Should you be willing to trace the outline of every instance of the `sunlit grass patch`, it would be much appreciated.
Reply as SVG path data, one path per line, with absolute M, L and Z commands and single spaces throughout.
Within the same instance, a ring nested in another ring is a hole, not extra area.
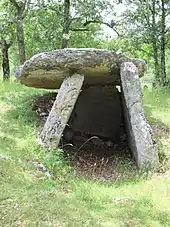
M 144 93 L 144 102 L 146 110 L 146 114 L 148 117 L 155 118 L 155 121 L 166 124 L 169 129 L 170 127 L 170 115 L 169 111 L 170 105 L 170 91 L 168 90 L 146 90 Z

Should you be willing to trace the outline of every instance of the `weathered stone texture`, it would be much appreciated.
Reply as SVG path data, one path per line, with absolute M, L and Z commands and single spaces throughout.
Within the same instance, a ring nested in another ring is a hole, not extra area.
M 136 160 L 138 167 L 141 168 L 148 166 L 155 166 L 158 162 L 158 155 L 152 136 L 152 132 L 151 128 L 147 122 L 144 115 L 144 111 L 142 101 L 142 92 L 139 79 L 138 70 L 134 64 L 130 62 L 126 62 L 121 65 L 121 72 L 120 70 L 121 78 L 121 82 L 123 95 L 124 113 L 126 120 L 126 124 L 129 142 L 129 145 L 134 156 Z
M 43 88 L 49 88 L 54 89 L 59 88 L 62 82 L 67 76 L 75 73 L 83 75 L 85 76 L 84 84 L 90 84 L 88 85 L 97 84 L 106 84 L 113 83 L 120 84 L 120 77 L 119 72 L 121 63 L 128 61 L 132 62 L 138 67 L 140 76 L 142 76 L 146 69 L 145 61 L 137 59 L 132 59 L 127 57 L 123 54 L 112 51 L 96 49 L 73 49 L 69 48 L 67 49 L 62 49 L 38 54 L 32 57 L 30 60 L 26 61 L 24 65 L 19 67 L 17 71 L 16 76 L 20 82 L 28 86 Z
M 64 130 L 67 123 L 71 114 L 75 104 L 78 97 L 84 80 L 84 75 L 75 74 L 70 77 L 67 77 L 63 82 L 60 88 L 55 101 L 42 131 L 39 138 L 40 142 L 44 149 L 56 149 L 58 146 Z

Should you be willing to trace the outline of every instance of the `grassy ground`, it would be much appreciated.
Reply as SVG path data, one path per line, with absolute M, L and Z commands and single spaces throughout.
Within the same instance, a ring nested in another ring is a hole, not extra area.
M 17 84 L 0 84 L 0 155 L 6 156 L 0 158 L 0 227 L 10 226 L 28 226 L 32 227 L 37 226 L 43 227 L 48 226 L 66 226 L 70 227 L 83 226 L 124 227 L 138 227 L 142 226 L 151 227 L 170 226 L 170 179 L 169 162 L 170 138 L 168 130 L 170 129 L 170 92 L 160 91 L 151 92 L 145 90 L 145 108 L 147 117 L 155 129 L 156 135 L 159 140 L 159 146 L 162 153 L 162 173 L 155 174 L 151 177 L 139 177 L 129 180 L 117 181 L 108 183 L 104 183 L 82 179 L 76 179 L 74 173 L 63 160 L 62 152 L 53 157 L 52 154 L 44 154 L 36 142 L 36 116 L 31 110 L 31 101 L 34 95 L 43 93 L 42 90 L 31 89 Z M 33 163 L 39 161 L 43 163 L 55 174 L 55 177 L 50 177 L 46 174 L 41 172 Z

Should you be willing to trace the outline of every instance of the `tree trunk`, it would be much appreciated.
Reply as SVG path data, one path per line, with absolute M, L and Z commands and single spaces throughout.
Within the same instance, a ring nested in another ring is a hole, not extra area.
M 29 5 L 30 1 L 20 1 L 19 3 L 15 0 L 10 0 L 11 4 L 15 7 L 17 14 L 17 23 L 16 21 L 17 27 L 17 39 L 19 51 L 19 57 L 21 66 L 26 60 L 25 47 L 24 35 L 23 24 L 23 19 L 24 15 L 23 15 L 25 10 L 26 4 Z
M 19 52 L 19 56 L 21 66 L 26 60 L 25 47 L 24 35 L 23 24 L 23 11 L 22 7 L 18 7 L 17 12 L 17 37 Z
M 166 30 L 165 19 L 166 16 L 165 11 L 165 1 L 163 0 L 161 0 L 161 11 L 162 9 L 161 16 L 161 84 L 162 86 L 166 86 L 166 67 L 165 52 L 165 28 Z
M 70 19 L 70 0 L 65 0 L 64 3 L 64 15 L 63 30 L 62 35 L 63 35 L 62 39 L 61 48 L 64 49 L 62 48 L 66 48 L 68 47 L 69 35 Z
M 152 44 L 153 48 L 153 52 L 154 64 L 154 75 L 155 73 L 154 78 L 153 87 L 156 87 L 161 85 L 160 66 L 158 56 L 158 51 L 156 42 L 155 37 Z
M 156 4 L 155 0 L 152 0 L 152 11 L 151 9 L 152 15 L 152 44 L 153 51 L 154 63 L 154 68 L 155 74 L 154 78 L 153 87 L 160 86 L 161 83 L 160 78 L 161 80 L 160 75 L 160 67 L 158 53 L 157 35 L 156 22 Z
M 10 46 L 10 44 L 7 44 L 6 40 L 4 38 L 2 41 L 1 39 L 2 51 L 2 60 L 3 76 L 3 81 L 5 81 L 9 80 L 10 76 L 10 68 L 9 63 L 8 50 Z

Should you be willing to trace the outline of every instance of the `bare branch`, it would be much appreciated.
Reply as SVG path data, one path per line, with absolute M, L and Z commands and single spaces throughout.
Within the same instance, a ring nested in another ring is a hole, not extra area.
M 89 20 L 91 21 L 86 21 L 83 25 L 84 27 L 92 23 L 104 24 L 105 25 L 109 27 L 115 32 L 116 32 L 116 33 L 119 37 L 119 34 L 115 28 L 113 27 L 117 25 L 116 24 L 114 21 L 111 21 L 110 25 L 109 23 L 97 20 Z
M 72 31 L 91 31 L 89 29 L 81 28 L 77 28 L 73 29 L 69 29 Z

